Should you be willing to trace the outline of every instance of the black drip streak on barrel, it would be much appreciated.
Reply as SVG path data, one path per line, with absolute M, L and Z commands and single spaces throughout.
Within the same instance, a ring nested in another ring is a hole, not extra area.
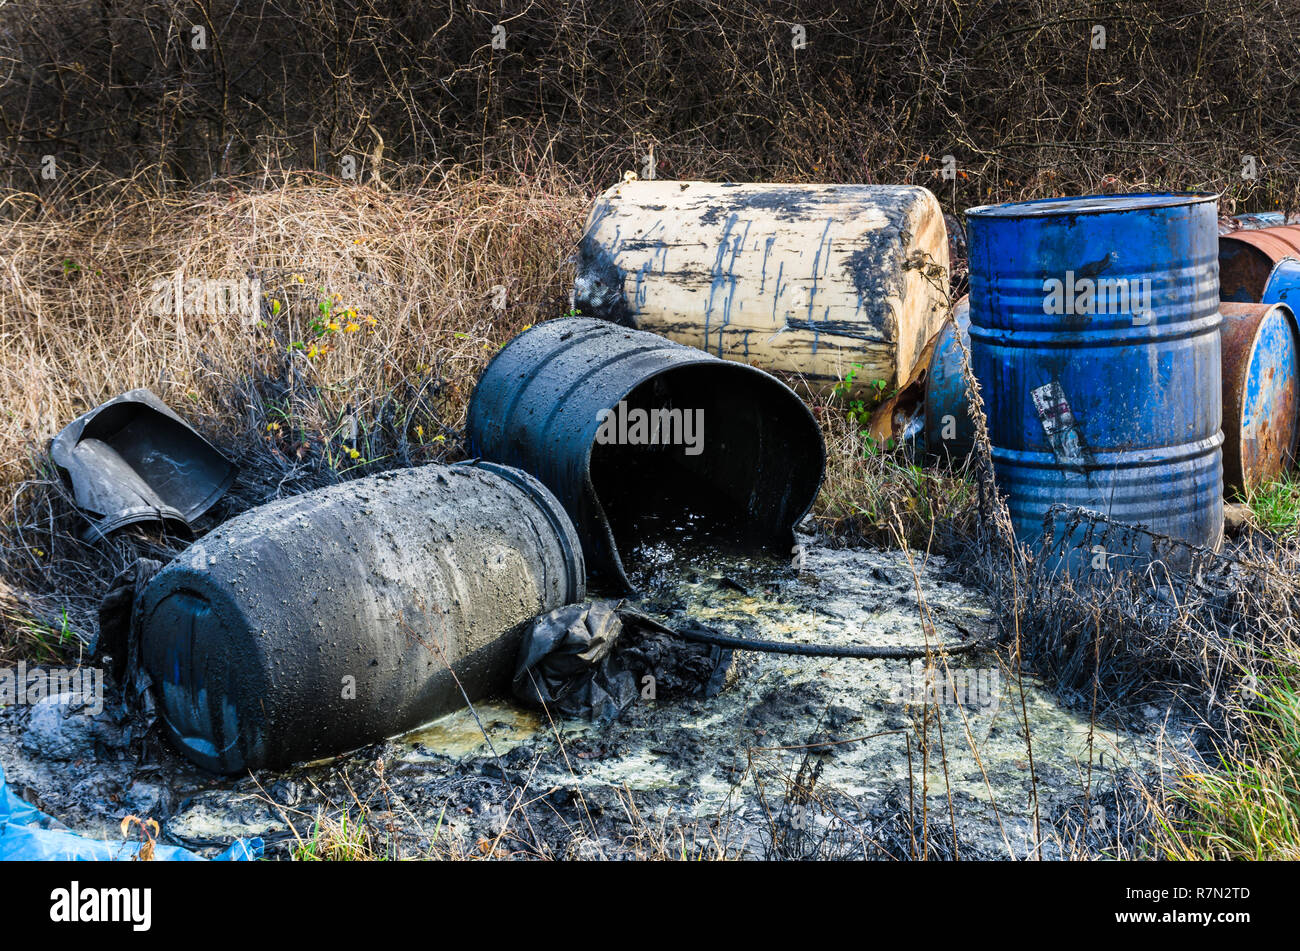
M 594 209 L 584 233 L 579 242 L 577 271 L 574 287 L 574 306 L 582 315 L 595 317 L 628 327 L 635 327 L 635 322 L 624 291 L 625 273 L 618 265 L 611 251 L 595 240 L 594 235 L 605 218 L 613 212 L 609 202 L 601 200 Z
M 879 336 L 861 339 L 880 339 L 891 344 L 898 341 L 898 319 L 886 304 L 872 309 L 868 302 L 895 298 L 902 299 L 904 290 L 897 279 L 902 248 L 911 242 L 900 242 L 897 236 L 909 234 L 909 212 L 916 202 L 918 189 L 903 188 L 896 190 L 872 191 L 875 208 L 883 214 L 887 223 L 882 227 L 864 232 L 856 238 L 863 246 L 847 256 L 845 269 L 857 292 L 860 308 L 868 311 L 866 315 Z M 920 339 L 917 343 L 917 353 L 926 341 Z

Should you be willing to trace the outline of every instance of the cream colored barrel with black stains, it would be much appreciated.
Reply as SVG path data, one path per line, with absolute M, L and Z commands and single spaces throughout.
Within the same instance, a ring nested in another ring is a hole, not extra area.
M 859 390 L 880 379 L 892 386 L 907 376 L 944 317 L 949 263 L 946 228 L 938 202 L 927 189 L 909 186 L 746 184 L 634 180 L 613 187 L 597 198 L 581 242 L 573 303 L 582 314 L 612 320 L 765 369 L 799 374 L 824 391 L 856 369 L 854 383 Z

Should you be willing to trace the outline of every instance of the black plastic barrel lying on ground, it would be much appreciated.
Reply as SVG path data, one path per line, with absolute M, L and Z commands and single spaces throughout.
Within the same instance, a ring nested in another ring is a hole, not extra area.
M 811 507 L 821 482 L 826 457 L 820 430 L 805 404 L 778 379 L 756 368 L 720 359 L 694 348 L 597 319 L 574 317 L 547 321 L 513 339 L 486 368 L 470 401 L 467 426 L 470 453 L 533 473 L 554 492 L 572 517 L 582 539 L 589 569 L 609 584 L 629 588 L 622 555 L 650 524 L 681 523 L 773 550 L 789 552 L 795 525 Z
M 505 466 L 423 466 L 364 478 L 267 504 L 233 519 L 188 549 L 147 583 L 137 603 L 136 628 L 141 662 L 152 678 L 167 729 L 186 756 L 207 769 L 228 773 L 340 753 L 407 730 L 509 684 L 525 621 L 586 596 L 583 557 L 575 530 L 556 498 L 534 478 Z

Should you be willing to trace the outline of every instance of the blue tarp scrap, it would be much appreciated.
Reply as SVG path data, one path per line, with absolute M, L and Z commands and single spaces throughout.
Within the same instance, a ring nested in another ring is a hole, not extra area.
M 10 789 L 0 767 L 0 861 L 40 861 L 45 860 L 70 861 L 106 861 L 135 859 L 141 844 L 137 841 L 110 842 L 85 838 L 61 826 L 59 822 L 23 800 Z M 240 838 L 213 860 L 220 861 L 240 861 L 261 858 L 265 849 L 262 838 Z M 153 859 L 160 861 L 204 861 L 202 857 L 181 847 L 161 844 L 155 847 Z

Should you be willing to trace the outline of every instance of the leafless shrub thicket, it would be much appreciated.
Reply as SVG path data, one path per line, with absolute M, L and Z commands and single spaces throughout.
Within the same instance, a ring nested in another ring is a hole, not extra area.
M 414 4 L 398 0 L 73 0 L 55 4 L 14 0 L 0 8 L 0 164 L 6 183 L 47 196 L 66 193 L 91 177 L 149 171 L 153 184 L 194 183 L 272 168 L 308 169 L 342 177 L 348 157 L 364 180 L 392 161 L 403 167 L 449 160 L 485 171 L 528 172 L 555 161 L 581 179 L 608 183 L 629 168 L 644 174 L 652 150 L 658 177 L 928 183 L 956 208 L 994 199 L 1147 185 L 1221 188 L 1242 207 L 1296 206 L 1300 148 L 1293 102 L 1300 70 L 1293 43 L 1297 0 L 1251 0 L 1227 6 L 1207 0 L 977 0 L 971 3 L 705 0 L 596 3 L 553 0 Z M 1243 156 L 1253 156 L 1259 177 L 1242 179 Z M 42 178 L 43 157 L 53 156 L 58 175 Z M 942 177 L 944 155 L 953 156 L 953 179 Z

